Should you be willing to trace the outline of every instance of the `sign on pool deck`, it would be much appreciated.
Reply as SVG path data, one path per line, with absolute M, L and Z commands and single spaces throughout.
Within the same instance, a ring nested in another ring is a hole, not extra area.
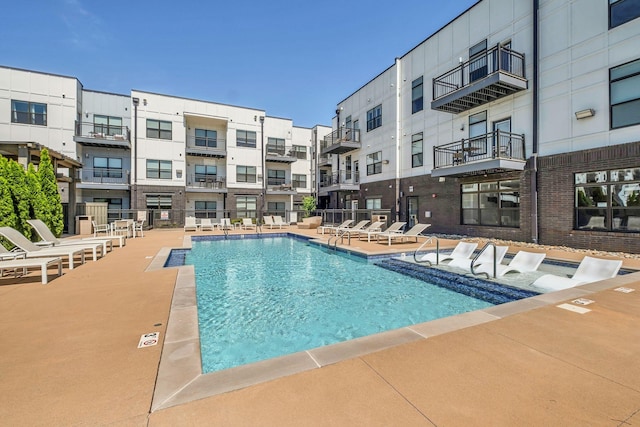
M 149 333 L 141 335 L 140 342 L 139 340 L 138 348 L 148 347 L 153 346 L 157 344 L 159 340 L 159 332 L 151 332 L 153 333 Z

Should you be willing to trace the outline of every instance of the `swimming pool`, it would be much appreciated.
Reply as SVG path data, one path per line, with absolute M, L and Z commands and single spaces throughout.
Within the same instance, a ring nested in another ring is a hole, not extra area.
M 194 241 L 192 250 L 185 254 L 185 263 L 195 267 L 202 364 L 203 373 L 212 372 L 418 323 L 488 307 L 494 305 L 381 268 L 361 258 L 327 251 L 299 240 L 285 237 L 264 237 L 266 238 L 207 241 Z

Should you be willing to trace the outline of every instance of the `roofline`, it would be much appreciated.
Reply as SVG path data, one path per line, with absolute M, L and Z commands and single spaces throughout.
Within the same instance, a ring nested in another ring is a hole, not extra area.
M 74 76 L 70 76 L 59 74 L 28 69 L 23 68 L 0 65 L 0 68 L 2 68 L 19 71 L 34 73 L 38 74 L 58 77 L 76 80 L 84 90 L 84 86 L 82 83 L 78 78 Z
M 261 112 L 266 116 L 266 113 L 264 109 L 253 108 L 236 105 L 222 103 L 200 99 L 180 96 L 147 91 L 143 90 L 136 89 L 132 89 L 131 92 L 137 92 L 160 96 L 164 96 L 179 99 L 188 100 L 213 104 L 225 106 L 250 110 Z
M 131 94 L 123 94 L 112 92 L 103 91 L 90 89 L 84 89 L 83 87 L 83 92 L 90 92 L 102 94 L 113 95 L 126 97 L 131 98 Z

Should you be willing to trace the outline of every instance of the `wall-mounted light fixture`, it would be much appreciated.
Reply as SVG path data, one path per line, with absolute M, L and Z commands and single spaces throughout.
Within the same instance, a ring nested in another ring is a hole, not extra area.
M 578 119 L 578 120 L 587 118 L 591 117 L 595 115 L 595 110 L 590 108 L 590 109 L 581 110 L 576 112 L 575 113 L 576 119 Z
M 389 164 L 389 160 L 383 160 L 383 162 L 382 163 L 386 165 Z

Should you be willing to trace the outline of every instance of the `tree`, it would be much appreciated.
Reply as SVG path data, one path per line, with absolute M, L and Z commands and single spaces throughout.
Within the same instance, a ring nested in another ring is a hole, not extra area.
M 30 197 L 30 217 L 38 219 L 43 218 L 45 214 L 46 201 L 42 192 L 41 186 L 37 171 L 31 162 L 28 166 L 26 173 L 26 182 Z
M 6 166 L 5 177 L 11 184 L 9 188 L 11 194 L 16 220 L 15 228 L 28 238 L 31 239 L 32 230 L 27 221 L 31 219 L 30 212 L 31 197 L 27 184 L 25 171 L 22 165 L 12 160 L 10 160 Z
M 63 212 L 61 200 L 56 179 L 55 172 L 48 153 L 48 150 L 43 148 L 41 152 L 40 163 L 38 169 L 38 175 L 45 204 L 43 207 L 42 218 L 37 218 L 42 220 L 56 236 L 60 236 L 64 230 L 63 217 Z
M 311 213 L 316 210 L 317 206 L 315 198 L 311 196 L 304 196 L 302 200 L 302 205 L 305 212 L 304 217 L 308 217 L 311 216 Z

